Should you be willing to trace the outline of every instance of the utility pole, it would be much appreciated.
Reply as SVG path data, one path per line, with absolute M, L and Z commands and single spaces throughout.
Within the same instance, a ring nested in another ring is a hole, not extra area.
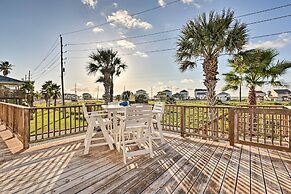
M 27 75 L 25 73 L 25 77 L 24 79 L 26 82 L 27 78 Z
M 97 86 L 97 100 L 99 100 L 99 86 Z
M 153 98 L 153 88 L 151 86 L 151 98 Z
M 32 80 L 31 79 L 31 74 L 29 69 L 28 77 L 28 81 Z
M 76 85 L 76 81 L 75 83 L 75 97 L 77 96 L 77 92 Z
M 64 82 L 63 75 L 64 71 L 63 62 L 63 46 L 62 37 L 60 34 L 60 38 L 61 52 L 61 81 L 62 97 L 62 103 L 63 107 L 65 105 L 64 94 Z

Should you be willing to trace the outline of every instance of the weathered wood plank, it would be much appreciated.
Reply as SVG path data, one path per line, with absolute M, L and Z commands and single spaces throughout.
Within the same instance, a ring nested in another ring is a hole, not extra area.
M 263 148 L 259 148 L 259 152 L 261 157 L 262 165 L 265 181 L 267 193 L 274 193 L 272 194 L 278 193 L 276 194 L 281 193 L 281 192 L 280 188 L 279 183 L 275 175 L 275 170 L 274 172 L 273 166 L 271 162 L 270 158 L 268 154 L 268 150 Z
M 250 193 L 250 183 L 251 185 L 250 178 L 250 146 L 248 146 L 244 145 L 242 148 L 242 152 L 241 154 L 239 166 L 237 179 L 236 182 L 236 192 L 241 193 Z
M 237 176 L 238 168 L 239 168 L 240 156 L 242 151 L 242 147 L 241 145 L 233 148 L 233 151 L 231 156 L 230 161 L 225 172 L 222 184 L 219 190 L 220 190 L 219 193 L 234 193 Z
M 262 193 L 266 193 L 266 189 L 264 177 L 262 170 L 262 166 L 260 158 L 260 156 L 258 148 L 252 146 L 251 151 L 251 189 L 252 193 L 258 193 L 258 194 Z
M 210 159 L 218 147 L 219 142 L 213 142 L 213 145 L 210 146 L 210 148 L 202 158 L 191 170 L 182 181 L 174 191 L 173 193 L 186 193 L 194 182 L 196 181 L 201 172 L 207 164 Z
M 109 175 L 103 179 L 101 180 L 95 178 L 97 177 L 93 177 L 65 191 L 65 193 L 79 192 L 80 191 L 83 193 L 91 193 L 107 186 L 108 187 L 112 182 L 114 185 L 118 185 L 118 181 L 119 183 L 125 176 L 125 178 L 129 178 L 134 175 L 141 171 L 141 167 L 145 167 L 150 165 L 152 164 L 154 160 L 153 160 L 147 156 L 141 156 L 143 157 L 139 157 L 137 161 L 136 160 L 134 164 L 127 166 L 130 168 L 123 168 L 118 171 L 118 172 Z M 167 143 L 157 148 L 154 152 L 154 157 L 159 157 L 157 158 L 163 157 L 164 154 L 165 156 L 165 152 L 170 150 L 171 148 L 168 143 L 173 144 L 174 144 L 178 142 L 182 143 L 182 142 L 175 139 L 176 140 L 172 139 L 171 140 L 165 139 Z

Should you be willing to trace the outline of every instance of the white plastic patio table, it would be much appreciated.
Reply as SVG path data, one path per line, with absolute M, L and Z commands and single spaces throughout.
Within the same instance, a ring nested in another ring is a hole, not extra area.
M 113 130 L 117 131 L 117 117 L 118 112 L 124 110 L 125 108 L 124 106 L 116 105 L 113 104 L 109 105 L 101 105 L 101 106 L 104 110 L 108 110 L 107 111 L 112 113 L 113 117 Z M 114 142 L 118 151 L 120 151 L 120 140 L 119 142 L 118 137 L 120 137 L 121 130 L 118 130 L 118 132 L 113 135 L 116 136 L 112 139 L 114 139 Z

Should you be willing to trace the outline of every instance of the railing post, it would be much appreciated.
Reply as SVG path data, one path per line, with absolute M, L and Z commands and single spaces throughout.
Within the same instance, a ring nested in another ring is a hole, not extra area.
M 186 111 L 185 106 L 182 105 L 181 108 L 181 116 L 180 121 L 181 133 L 181 137 L 185 137 L 185 123 L 186 117 L 185 116 L 186 114 L 185 113 Z
M 24 109 L 23 110 L 23 135 L 22 133 L 23 137 L 23 149 L 27 149 L 29 148 L 30 136 L 30 110 L 26 108 Z
M 229 117 L 228 115 L 229 121 L 229 137 L 230 145 L 233 146 L 234 146 L 235 140 L 235 132 L 234 134 L 235 128 L 235 111 L 234 111 L 235 109 L 234 108 L 230 108 L 229 111 Z

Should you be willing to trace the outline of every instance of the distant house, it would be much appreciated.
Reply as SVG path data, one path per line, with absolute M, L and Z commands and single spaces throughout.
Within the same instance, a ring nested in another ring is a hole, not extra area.
M 207 89 L 195 89 L 194 92 L 194 98 L 197 100 L 203 100 L 207 99 Z
M 189 92 L 186 90 L 182 90 L 182 92 L 181 90 L 179 94 L 181 95 L 181 100 L 185 100 L 188 99 L 189 95 Z
M 231 97 L 229 93 L 224 92 L 220 92 L 222 93 L 217 94 L 217 99 L 223 102 L 230 100 Z
M 176 100 L 182 100 L 182 95 L 180 93 L 176 93 L 171 96 Z
M 162 91 L 166 96 L 171 97 L 172 95 L 172 91 L 168 90 L 163 90 L 165 91 Z
M 266 93 L 262 91 L 256 91 L 256 99 L 260 101 L 261 101 L 265 100 L 266 96 Z
M 8 102 L 8 100 L 12 99 L 16 99 L 17 103 L 21 104 L 21 102 L 24 97 L 21 93 L 20 90 L 20 86 L 21 86 L 23 82 L 19 80 L 9 77 L 0 75 L 0 101 L 3 101 Z
M 291 98 L 291 91 L 288 89 L 273 89 L 275 90 L 271 91 L 271 98 L 275 101 L 289 101 Z
M 137 90 L 135 94 L 135 96 L 144 95 L 145 95 L 148 99 L 149 95 L 145 90 L 141 89 L 139 90 Z
M 92 99 L 92 95 L 88 93 L 84 93 L 82 94 L 83 100 L 91 100 Z
M 66 93 L 64 95 L 64 99 L 67 100 L 74 100 L 72 101 L 77 100 L 78 100 L 78 96 L 76 94 Z

